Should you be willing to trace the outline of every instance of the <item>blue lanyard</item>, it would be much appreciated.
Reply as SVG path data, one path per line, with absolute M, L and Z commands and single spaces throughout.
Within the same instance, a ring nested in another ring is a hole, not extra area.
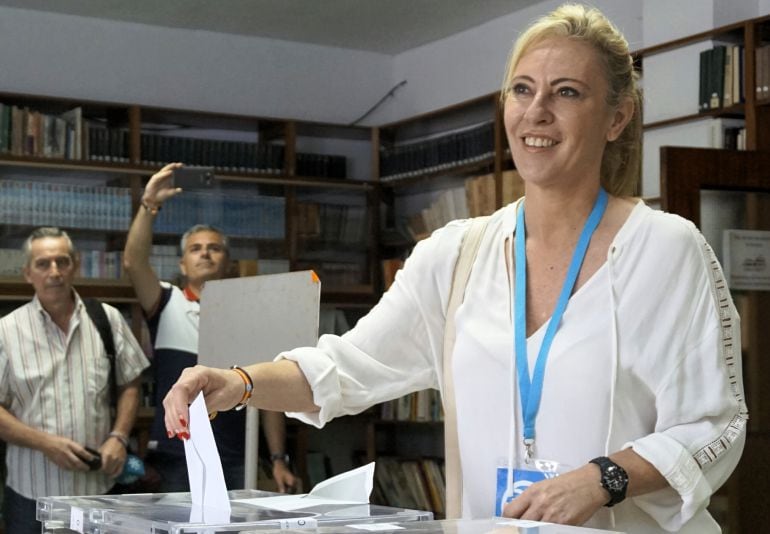
M 515 260 L 514 315 L 515 324 L 514 333 L 515 360 L 521 402 L 522 418 L 524 426 L 523 435 L 528 459 L 531 458 L 535 434 L 535 423 L 542 394 L 545 367 L 552 342 L 560 323 L 584 260 L 587 249 L 593 234 L 602 218 L 608 202 L 608 194 L 601 187 L 591 213 L 586 221 L 573 254 L 559 297 L 544 336 L 535 365 L 534 372 L 530 381 L 527 351 L 526 330 L 526 264 L 524 203 L 518 211 L 516 230 L 514 238 Z

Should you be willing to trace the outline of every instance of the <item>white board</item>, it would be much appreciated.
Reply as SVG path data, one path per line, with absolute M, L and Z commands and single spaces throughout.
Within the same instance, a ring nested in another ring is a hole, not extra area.
M 227 368 L 233 365 L 245 366 L 255 363 L 272 361 L 280 352 L 303 346 L 314 346 L 318 338 L 319 313 L 321 283 L 313 271 L 298 271 L 294 272 L 210 281 L 205 284 L 201 294 L 199 350 L 198 363 L 212 367 Z
M 270 362 L 281 352 L 298 347 L 315 345 L 318 338 L 321 282 L 312 270 L 211 281 L 205 284 L 201 293 L 198 363 L 212 367 L 227 368 L 233 365 L 245 366 L 261 362 Z M 257 410 L 249 406 L 246 421 L 246 439 L 244 464 L 245 488 L 256 490 L 259 435 L 259 419 Z

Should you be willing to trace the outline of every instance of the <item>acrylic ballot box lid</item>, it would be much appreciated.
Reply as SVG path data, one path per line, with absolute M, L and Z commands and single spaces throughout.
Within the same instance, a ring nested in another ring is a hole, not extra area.
M 252 500 L 265 497 L 275 497 L 279 494 L 255 490 L 236 490 L 228 492 L 231 506 L 231 513 L 229 519 L 207 524 L 190 520 L 194 510 L 188 493 L 131 494 L 110 496 L 46 497 L 37 500 L 37 519 L 43 523 L 43 533 L 61 534 L 73 532 L 85 534 L 209 534 L 250 530 L 259 531 L 267 529 L 306 528 L 363 523 L 428 521 L 434 517 L 429 512 L 366 504 L 328 503 L 315 505 L 316 501 L 309 499 L 307 506 L 289 512 L 258 505 Z
M 398 534 L 623 534 L 618 532 L 580 527 L 522 521 L 497 517 L 488 519 L 462 520 L 443 520 L 419 522 L 379 522 L 375 524 L 359 524 L 337 525 L 328 527 L 319 525 L 312 534 L 361 534 L 366 531 L 371 532 Z M 240 532 L 242 534 L 307 534 L 307 530 L 295 529 L 284 529 L 282 530 L 253 530 Z

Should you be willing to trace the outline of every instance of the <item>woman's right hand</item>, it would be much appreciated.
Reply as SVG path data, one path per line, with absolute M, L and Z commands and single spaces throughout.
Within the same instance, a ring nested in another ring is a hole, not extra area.
M 183 167 L 183 163 L 171 163 L 166 165 L 151 177 L 145 188 L 142 198 L 142 203 L 152 208 L 159 208 L 164 202 L 182 191 L 182 188 L 174 187 L 173 180 L 174 170 Z
M 176 437 L 183 439 L 189 439 L 189 404 L 193 402 L 200 392 L 203 392 L 207 410 L 210 412 L 231 410 L 240 402 L 244 393 L 244 381 L 238 373 L 230 369 L 220 369 L 197 365 L 183 370 L 178 380 L 171 388 L 163 401 L 165 413 L 164 421 L 169 438 Z

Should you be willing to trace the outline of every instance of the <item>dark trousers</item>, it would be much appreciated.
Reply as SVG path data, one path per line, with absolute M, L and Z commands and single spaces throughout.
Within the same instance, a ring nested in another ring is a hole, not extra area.
M 3 517 L 5 525 L 5 532 L 9 534 L 40 534 L 41 530 L 41 523 L 36 520 L 36 500 L 26 498 L 20 495 L 5 485 L 3 505 Z

